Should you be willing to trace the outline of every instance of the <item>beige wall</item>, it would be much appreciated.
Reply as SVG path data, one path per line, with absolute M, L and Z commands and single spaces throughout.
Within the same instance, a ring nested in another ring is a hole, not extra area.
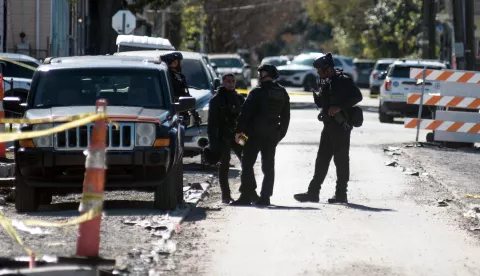
M 50 37 L 51 19 L 51 11 L 50 4 L 51 0 L 40 0 L 40 26 L 39 49 L 37 49 L 36 44 L 36 0 L 7 0 L 7 47 L 7 51 L 13 51 L 16 44 L 20 42 L 20 34 L 22 31 L 26 34 L 26 38 L 29 42 L 32 56 L 39 57 L 46 57 L 48 48 L 47 43 L 47 38 Z M 36 52 L 33 50 L 39 50 L 41 51 Z

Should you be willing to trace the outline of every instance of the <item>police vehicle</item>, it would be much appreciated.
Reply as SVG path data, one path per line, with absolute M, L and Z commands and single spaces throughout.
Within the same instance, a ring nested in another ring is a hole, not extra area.
M 418 85 L 416 79 L 410 79 L 410 68 L 424 68 L 438 70 L 446 69 L 446 64 L 440 61 L 428 60 L 399 59 L 393 62 L 388 68 L 387 74 L 382 86 L 380 88 L 380 95 L 379 118 L 380 122 L 385 123 L 392 123 L 396 117 L 416 117 L 418 114 L 419 105 L 407 105 L 407 99 L 408 93 L 422 93 L 422 85 Z M 438 93 L 440 89 L 441 83 L 438 81 L 425 81 L 425 93 Z M 426 108 L 425 108 L 422 115 L 424 116 L 428 115 L 430 111 Z

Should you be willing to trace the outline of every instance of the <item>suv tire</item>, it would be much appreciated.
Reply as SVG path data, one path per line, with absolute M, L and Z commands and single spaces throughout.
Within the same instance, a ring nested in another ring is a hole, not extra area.
M 28 187 L 17 165 L 15 165 L 15 207 L 18 213 L 29 212 L 36 212 L 40 204 L 40 198 L 38 192 L 38 190 L 34 188 Z
M 304 90 L 304 91 L 311 92 L 317 85 L 316 78 L 312 75 L 307 75 L 305 79 L 303 84 Z
M 179 186 L 182 185 L 182 195 L 183 193 L 183 183 L 178 183 L 179 181 L 183 182 L 183 167 L 180 169 L 178 164 L 174 164 L 171 170 L 170 174 L 160 186 L 155 187 L 154 198 L 154 208 L 162 210 L 174 210 L 178 203 L 178 198 Z
M 382 107 L 380 103 L 379 110 L 379 121 L 382 123 L 393 123 L 394 121 L 394 117 L 390 115 L 385 114 L 387 113 L 382 112 Z

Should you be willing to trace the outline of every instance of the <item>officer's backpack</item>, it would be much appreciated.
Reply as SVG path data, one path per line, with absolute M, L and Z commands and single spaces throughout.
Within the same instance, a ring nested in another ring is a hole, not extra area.
M 348 112 L 349 118 L 349 124 L 354 127 L 361 127 L 363 124 L 364 119 L 363 116 L 363 111 L 360 107 L 356 106 L 349 108 Z

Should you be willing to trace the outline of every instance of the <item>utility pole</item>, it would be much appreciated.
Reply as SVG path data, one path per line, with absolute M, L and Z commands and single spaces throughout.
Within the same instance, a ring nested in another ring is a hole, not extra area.
M 464 54 L 465 42 L 464 7 L 464 0 L 454 0 L 452 4 L 453 4 L 453 15 L 454 25 L 455 47 L 456 61 L 458 70 L 465 70 L 465 56 Z
M 436 24 L 435 20 L 436 14 L 436 9 L 435 0 L 424 0 L 423 3 L 423 28 L 422 26 L 423 34 L 422 38 L 428 41 L 424 41 L 423 46 L 422 54 L 424 59 L 436 59 Z
M 475 0 L 465 0 L 465 36 L 466 34 L 465 41 L 465 50 L 466 70 L 470 70 L 475 71 L 476 55 L 475 48 L 476 50 L 475 28 L 475 24 L 474 20 L 475 14 L 474 10 L 476 9 L 474 4 Z

